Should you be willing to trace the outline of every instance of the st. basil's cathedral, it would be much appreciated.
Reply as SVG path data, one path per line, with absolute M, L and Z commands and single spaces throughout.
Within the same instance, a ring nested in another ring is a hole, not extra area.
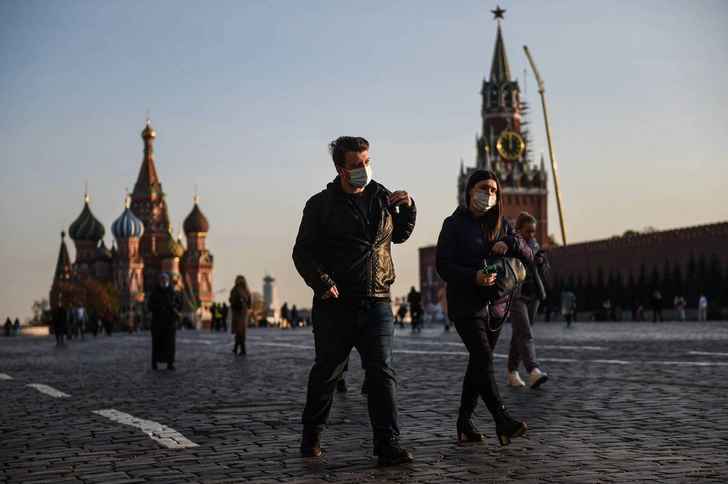
M 89 195 L 85 194 L 85 203 L 80 216 L 69 226 L 68 233 L 76 248 L 76 259 L 72 263 L 66 244 L 66 232 L 61 232 L 61 244 L 50 295 L 51 307 L 55 307 L 59 299 L 58 281 L 80 281 L 90 278 L 103 282 L 110 281 L 119 292 L 119 306 L 122 311 L 143 304 L 146 294 L 154 288 L 161 273 L 167 273 L 185 297 L 186 309 L 191 310 L 210 305 L 214 300 L 212 285 L 213 257 L 205 245 L 210 223 L 199 208 L 199 198 L 195 196 L 193 208 L 182 224 L 187 241 L 187 248 L 183 246 L 181 232 L 174 238 L 164 194 L 154 163 L 153 144 L 156 134 L 147 118 L 147 124 L 141 134 L 144 144 L 143 161 L 132 193 L 126 199 L 122 213 L 110 226 L 115 240 L 109 250 L 102 241 L 105 233 L 104 225 L 93 216 L 89 204 Z

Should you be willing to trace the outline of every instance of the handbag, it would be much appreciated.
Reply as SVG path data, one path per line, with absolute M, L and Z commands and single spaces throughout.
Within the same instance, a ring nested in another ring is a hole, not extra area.
M 491 304 L 500 299 L 512 293 L 526 281 L 526 267 L 519 259 L 510 256 L 496 255 L 491 255 L 483 260 L 483 266 L 494 266 L 496 269 L 496 280 L 493 286 L 482 287 L 485 299 L 487 304 Z
M 490 255 L 483 259 L 483 267 L 495 268 L 496 279 L 494 286 L 484 286 L 479 288 L 486 304 L 486 319 L 487 328 L 493 332 L 498 331 L 502 326 L 508 316 L 513 298 L 512 294 L 517 289 L 526 281 L 526 266 L 518 259 L 511 256 L 499 255 L 495 255 L 490 252 Z M 508 301 L 504 318 L 501 324 L 497 329 L 490 328 L 489 306 L 507 295 L 511 295 Z M 494 242 L 500 239 L 500 229 L 494 238 Z

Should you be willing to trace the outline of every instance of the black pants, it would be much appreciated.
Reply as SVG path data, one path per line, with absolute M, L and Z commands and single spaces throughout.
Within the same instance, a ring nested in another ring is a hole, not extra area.
M 152 359 L 153 363 L 160 362 L 173 363 L 175 358 L 175 343 L 176 329 L 173 327 L 168 329 L 156 329 L 151 331 L 152 335 Z
M 485 319 L 470 318 L 466 319 L 457 319 L 453 321 L 456 329 L 467 349 L 469 354 L 469 359 L 467 369 L 464 378 L 460 405 L 463 410 L 471 413 L 476 408 L 478 401 L 478 395 L 482 398 L 489 411 L 493 414 L 503 405 L 494 375 L 494 362 L 493 351 L 498 340 L 503 320 L 502 319 L 490 320 L 489 324 L 490 328 L 498 328 L 498 331 L 489 331 Z

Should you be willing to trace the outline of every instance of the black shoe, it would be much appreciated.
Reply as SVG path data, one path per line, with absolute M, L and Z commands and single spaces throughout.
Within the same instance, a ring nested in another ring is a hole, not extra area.
M 167 368 L 169 370 L 174 370 L 176 369 L 174 365 L 172 363 L 168 363 Z
M 464 410 L 460 407 L 456 428 L 457 426 L 458 440 L 460 442 L 482 442 L 485 438 L 483 434 L 481 434 L 475 426 L 472 417 L 472 411 Z
M 397 439 L 392 437 L 381 442 L 374 450 L 374 455 L 378 456 L 377 463 L 392 466 L 413 462 L 413 456 L 410 451 L 401 447 L 398 442 Z
M 512 418 L 509 414 L 505 406 L 499 408 L 494 416 L 496 423 L 496 432 L 500 443 L 503 446 L 510 444 L 510 439 L 522 436 L 527 430 L 527 425 Z
M 300 450 L 301 455 L 307 457 L 317 457 L 321 456 L 321 449 L 320 444 L 321 436 L 308 433 L 304 432 L 301 443 Z
M 337 383 L 336 388 L 339 393 L 344 393 L 348 391 L 347 384 L 346 386 L 346 382 L 343 378 L 342 380 L 338 380 Z

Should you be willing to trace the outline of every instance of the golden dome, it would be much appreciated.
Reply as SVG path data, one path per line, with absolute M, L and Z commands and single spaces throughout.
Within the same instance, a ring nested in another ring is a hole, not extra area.
M 147 118 L 146 123 L 146 128 L 142 131 L 141 135 L 143 139 L 154 138 L 156 137 L 156 132 L 151 128 L 150 124 L 150 120 L 151 119 Z

